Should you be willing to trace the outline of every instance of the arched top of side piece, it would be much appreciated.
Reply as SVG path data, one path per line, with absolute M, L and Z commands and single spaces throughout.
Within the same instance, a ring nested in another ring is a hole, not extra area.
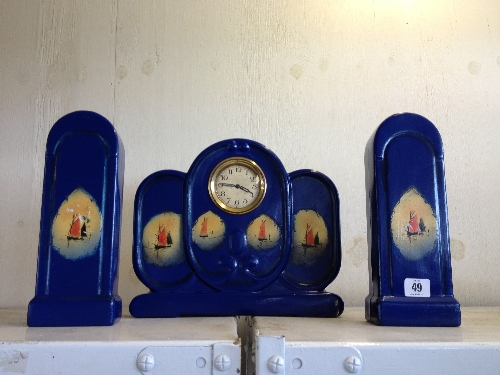
M 383 121 L 374 134 L 373 145 L 373 149 L 375 158 L 383 159 L 386 148 L 391 141 L 400 136 L 407 135 L 412 135 L 415 137 L 423 139 L 428 145 L 432 147 L 437 158 L 442 159 L 444 154 L 442 140 L 439 132 L 432 122 L 420 115 L 411 113 L 403 113 L 393 115 Z
M 47 154 L 55 154 L 57 148 L 61 141 L 68 136 L 77 132 L 84 132 L 97 134 L 102 140 L 106 148 L 108 155 L 115 156 L 119 154 L 119 137 L 111 123 L 104 117 L 94 112 L 88 111 L 75 111 L 64 116 L 57 121 L 50 130 L 47 140 L 46 151 Z

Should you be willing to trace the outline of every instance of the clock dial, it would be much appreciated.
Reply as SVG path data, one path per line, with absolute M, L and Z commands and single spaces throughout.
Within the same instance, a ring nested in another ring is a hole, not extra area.
M 209 193 L 213 202 L 223 210 L 230 213 L 241 214 L 248 212 L 256 208 L 260 204 L 264 197 L 266 190 L 266 181 L 264 173 L 258 165 L 253 161 L 249 159 L 236 157 L 227 159 L 218 164 L 213 170 L 209 179 Z

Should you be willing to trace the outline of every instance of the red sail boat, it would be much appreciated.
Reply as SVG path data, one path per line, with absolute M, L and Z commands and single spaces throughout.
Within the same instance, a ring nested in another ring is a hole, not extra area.
M 313 227 L 308 224 L 307 223 L 306 230 L 305 239 L 305 243 L 302 245 L 308 247 L 313 247 L 314 245 L 314 234 L 312 228 Z
M 266 220 L 263 220 L 259 228 L 259 234 L 258 238 L 260 241 L 264 241 L 268 239 L 266 237 L 266 233 L 265 224 Z
M 199 236 L 202 237 L 208 237 L 208 221 L 205 217 L 202 224 Z
M 319 233 L 317 232 L 315 236 L 314 233 L 313 229 L 311 225 L 307 224 L 306 227 L 305 241 L 302 245 L 304 249 L 304 255 L 306 255 L 307 248 L 316 247 L 320 245 L 319 237 Z
M 415 211 L 411 210 L 410 213 L 410 219 L 406 227 L 407 227 L 407 235 L 409 236 L 413 235 L 417 235 L 421 233 L 419 218 Z
M 157 235 L 157 242 L 155 245 L 155 249 L 161 249 L 167 247 L 167 238 L 166 229 L 164 224 L 159 224 L 159 227 Z
M 86 226 L 84 221 L 80 215 L 74 212 L 72 222 L 70 226 L 69 232 L 67 236 L 68 241 L 69 240 L 82 240 L 84 236 L 85 238 L 86 236 Z

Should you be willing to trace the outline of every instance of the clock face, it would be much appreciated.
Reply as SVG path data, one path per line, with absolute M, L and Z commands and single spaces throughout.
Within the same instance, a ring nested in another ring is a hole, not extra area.
M 256 208 L 262 201 L 266 192 L 266 178 L 261 168 L 253 161 L 247 158 L 236 157 L 226 159 L 220 163 L 213 169 L 208 182 L 209 193 L 212 200 L 216 205 L 226 212 L 236 214 L 241 214 L 246 213 Z

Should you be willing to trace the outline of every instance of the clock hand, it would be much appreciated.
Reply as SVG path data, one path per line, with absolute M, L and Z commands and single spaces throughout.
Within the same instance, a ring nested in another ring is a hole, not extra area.
M 234 187 L 238 189 L 240 189 L 246 192 L 251 194 L 253 198 L 253 194 L 249 189 L 238 184 L 220 183 L 218 183 L 218 186 L 221 186 Z
M 246 192 L 251 194 L 253 198 L 253 193 L 248 189 L 247 188 L 242 186 L 238 184 L 237 183 L 235 187 L 240 189 Z

